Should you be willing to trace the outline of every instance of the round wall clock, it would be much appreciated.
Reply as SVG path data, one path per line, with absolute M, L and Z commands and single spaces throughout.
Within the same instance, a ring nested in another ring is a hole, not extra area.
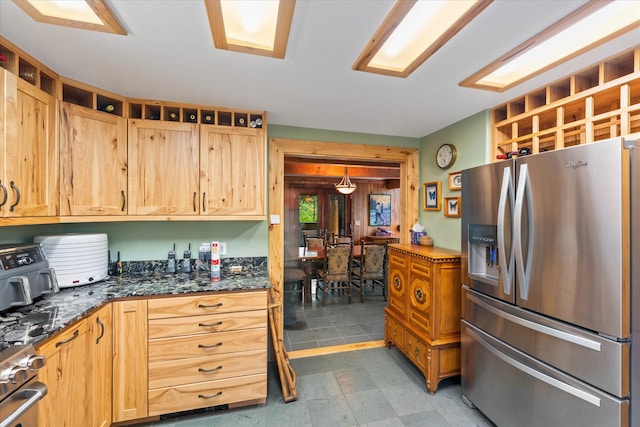
M 438 166 L 442 169 L 447 169 L 453 165 L 456 159 L 457 151 L 454 145 L 450 144 L 442 144 L 438 149 L 436 155 L 436 162 Z

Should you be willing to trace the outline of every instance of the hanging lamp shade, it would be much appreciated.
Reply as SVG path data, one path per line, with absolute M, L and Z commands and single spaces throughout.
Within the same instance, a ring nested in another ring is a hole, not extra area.
M 354 192 L 356 188 L 356 185 L 351 182 L 349 178 L 347 173 L 348 169 L 346 166 L 344 169 L 344 175 L 342 179 L 339 183 L 335 185 L 336 190 L 342 194 L 348 195 Z

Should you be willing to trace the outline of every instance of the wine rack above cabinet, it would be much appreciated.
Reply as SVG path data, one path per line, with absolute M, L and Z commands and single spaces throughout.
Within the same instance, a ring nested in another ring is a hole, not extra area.
M 32 57 L 4 38 L 0 36 L 0 67 L 5 69 L 50 95 L 57 97 L 57 87 L 58 75 L 47 67 Z
M 538 153 L 640 132 L 640 47 L 636 47 L 550 84 L 546 87 L 540 88 L 492 109 L 493 137 L 494 155 L 498 158 L 503 158 L 507 155 L 516 155 L 523 150 L 527 153 Z
M 199 105 L 148 100 L 127 99 L 127 117 L 129 118 L 206 124 L 223 126 L 247 128 L 262 128 L 264 125 L 265 113 L 261 111 L 260 112 Z

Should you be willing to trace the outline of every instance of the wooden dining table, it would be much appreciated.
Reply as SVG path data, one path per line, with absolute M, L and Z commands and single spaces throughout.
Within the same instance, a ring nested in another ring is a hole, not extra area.
M 300 261 L 303 265 L 303 269 L 305 273 L 304 288 L 304 303 L 311 303 L 311 284 L 314 271 L 314 264 L 317 265 L 318 261 L 322 261 L 324 258 L 324 247 L 298 247 L 298 254 L 297 261 Z M 352 256 L 355 259 L 360 259 L 362 249 L 360 245 L 353 245 Z

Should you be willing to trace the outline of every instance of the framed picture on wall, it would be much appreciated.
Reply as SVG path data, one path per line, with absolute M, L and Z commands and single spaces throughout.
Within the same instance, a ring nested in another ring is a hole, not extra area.
M 448 186 L 449 190 L 454 191 L 456 191 L 461 190 L 462 186 L 462 178 L 460 170 L 459 172 L 455 172 L 449 173 L 448 178 Z
M 369 226 L 391 226 L 391 194 L 369 194 Z
M 441 207 L 440 208 L 441 192 L 441 184 L 439 180 L 434 182 L 430 182 L 424 183 L 424 210 L 439 211 Z
M 461 216 L 461 197 L 447 197 L 443 200 L 445 200 L 444 216 L 457 218 Z

